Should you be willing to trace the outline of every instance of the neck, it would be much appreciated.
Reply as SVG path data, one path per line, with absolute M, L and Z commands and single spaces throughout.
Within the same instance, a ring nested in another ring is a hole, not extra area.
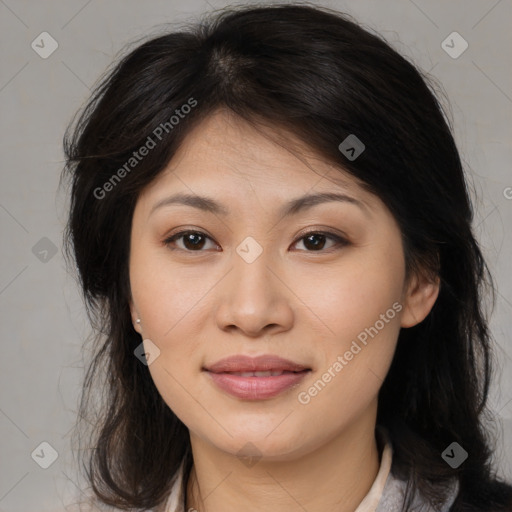
M 375 437 L 375 421 L 363 420 L 345 430 L 322 446 L 298 458 L 275 461 L 262 458 L 254 465 L 245 465 L 237 456 L 218 449 L 190 433 L 194 463 L 187 485 L 187 512 L 191 509 L 201 512 L 233 512 L 241 510 L 272 510 L 276 512 L 287 512 L 302 509 L 311 512 L 334 510 L 338 512 L 353 512 L 369 491 L 379 470 L 379 454 Z

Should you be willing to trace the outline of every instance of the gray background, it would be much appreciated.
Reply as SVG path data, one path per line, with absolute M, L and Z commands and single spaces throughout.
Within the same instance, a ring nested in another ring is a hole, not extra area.
M 70 430 L 76 417 L 77 400 L 83 374 L 81 344 L 90 330 L 75 282 L 66 272 L 61 250 L 61 238 L 66 216 L 67 197 L 56 189 L 63 164 L 62 135 L 73 114 L 89 96 L 91 88 L 125 43 L 162 28 L 161 23 L 191 21 L 207 10 L 228 5 L 225 1 L 182 0 L 122 1 L 44 1 L 0 0 L 0 42 L 1 174 L 0 203 L 1 249 L 0 294 L 2 351 L 0 381 L 0 512 L 63 511 L 63 504 L 86 487 L 75 470 L 70 443 Z M 510 225 L 512 220 L 511 125 L 512 100 L 511 39 L 512 2 L 508 0 L 486 1 L 364 0 L 317 2 L 354 15 L 362 24 L 383 34 L 393 46 L 441 82 L 450 102 L 457 141 L 477 198 L 475 229 L 498 285 L 498 301 L 492 321 L 501 371 L 493 383 L 491 403 L 499 418 L 497 462 L 500 474 L 512 481 L 512 278 L 511 267 L 512 241 Z M 447 54 L 440 44 L 455 30 L 469 43 L 467 50 L 456 59 Z M 30 455 L 45 440 L 60 454 L 48 469 L 41 468 Z M 44 60 L 30 46 L 45 30 L 58 42 L 58 49 Z

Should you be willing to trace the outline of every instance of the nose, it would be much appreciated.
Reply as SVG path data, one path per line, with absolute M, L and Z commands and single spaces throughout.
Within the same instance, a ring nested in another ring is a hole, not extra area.
M 272 265 L 271 256 L 263 252 L 256 260 L 249 263 L 236 253 L 233 258 L 233 268 L 226 277 L 217 291 L 218 303 L 216 311 L 216 321 L 219 328 L 225 331 L 239 331 L 248 337 L 254 338 L 289 330 L 293 324 L 294 318 L 294 313 L 291 302 L 294 295 L 283 278 L 276 262 Z

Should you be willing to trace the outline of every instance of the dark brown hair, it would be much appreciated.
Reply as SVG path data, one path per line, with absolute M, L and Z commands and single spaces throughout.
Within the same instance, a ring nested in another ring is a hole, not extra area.
M 130 287 L 128 271 L 131 220 L 139 193 L 164 169 L 188 133 L 216 110 L 224 107 L 257 127 L 292 133 L 318 154 L 353 175 L 388 206 L 403 233 L 407 270 L 428 272 L 441 278 L 440 294 L 429 316 L 417 326 L 400 331 L 395 358 L 379 395 L 378 423 L 388 427 L 394 447 L 393 473 L 410 481 L 410 490 L 418 489 L 434 506 L 439 496 L 435 487 L 458 475 L 461 489 L 453 510 L 511 510 L 512 488 L 497 480 L 490 466 L 492 452 L 483 422 L 491 371 L 491 340 L 482 304 L 486 282 L 492 292 L 492 282 L 471 227 L 473 215 L 461 161 L 447 120 L 429 79 L 381 38 L 340 13 L 311 5 L 285 5 L 237 6 L 206 17 L 199 23 L 149 39 L 127 53 L 107 74 L 64 139 L 66 166 L 62 177 L 71 179 L 71 205 L 65 236 L 67 256 L 75 262 L 89 317 L 98 332 L 81 399 L 80 414 L 91 425 L 85 469 L 95 495 L 104 503 L 123 509 L 154 507 L 164 502 L 182 459 L 188 475 L 192 462 L 188 430 L 163 401 L 146 367 L 133 354 L 142 339 L 133 328 L 129 309 Z M 440 457 L 444 449 L 456 440 L 470 455 L 458 469 L 453 469 Z M 349 134 L 355 134 L 367 147 L 356 160 L 349 160 L 337 147 Z M 155 129 L 163 127 L 157 145 L 131 169 L 119 172 L 149 137 L 156 140 Z M 170 120 L 183 105 L 192 106 L 177 123 Z

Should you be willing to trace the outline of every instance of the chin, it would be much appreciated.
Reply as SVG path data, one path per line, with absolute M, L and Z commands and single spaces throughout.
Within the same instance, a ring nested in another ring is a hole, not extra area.
M 302 444 L 304 434 L 300 435 L 294 435 L 289 429 L 272 432 L 278 423 L 274 423 L 272 427 L 262 430 L 249 429 L 242 427 L 235 429 L 231 428 L 229 432 L 234 437 L 224 436 L 222 440 L 218 439 L 211 439 L 210 442 L 215 445 L 221 450 L 234 456 L 241 457 L 249 457 L 274 461 L 282 461 L 291 460 L 310 451 L 308 447 L 311 443 L 309 442 Z

